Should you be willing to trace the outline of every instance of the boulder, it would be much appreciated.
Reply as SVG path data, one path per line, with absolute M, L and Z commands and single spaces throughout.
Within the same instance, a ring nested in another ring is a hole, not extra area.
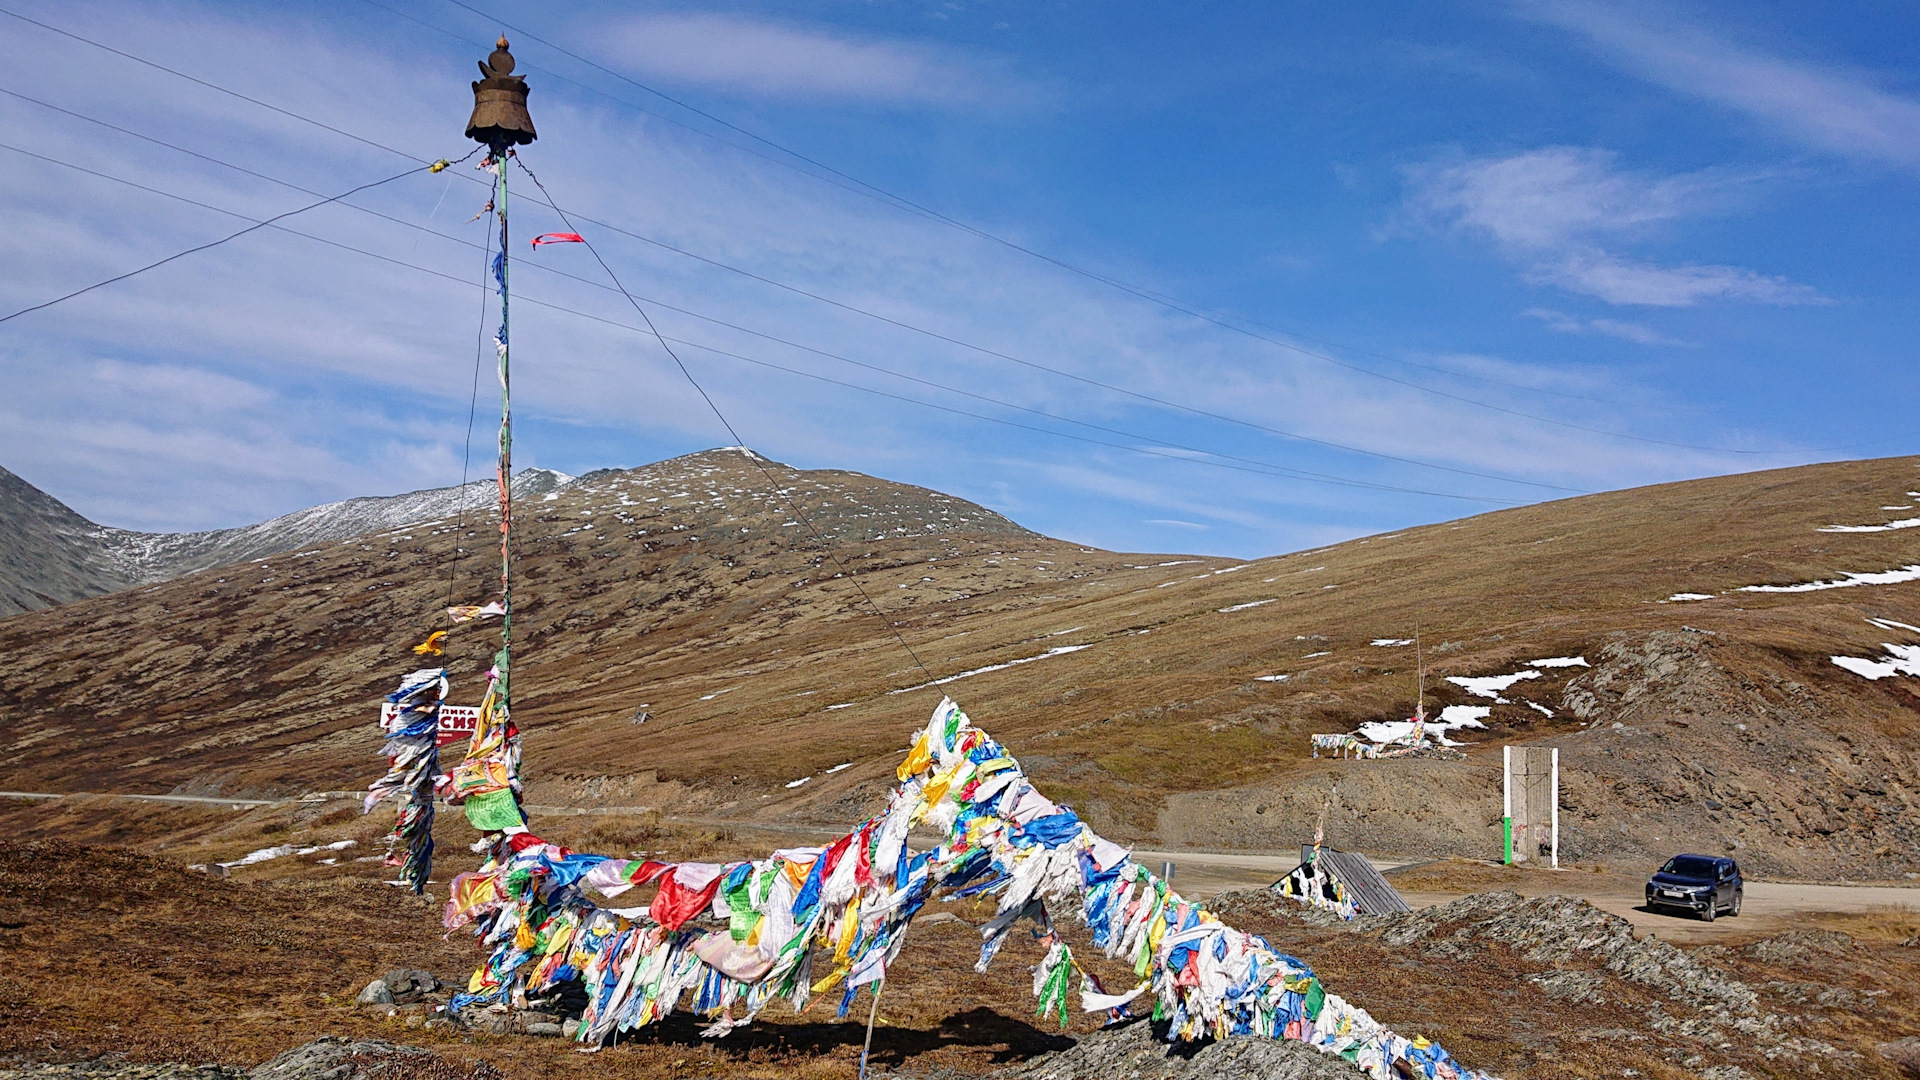
M 391 1001 L 404 1004 L 420 1001 L 425 995 L 438 989 L 441 985 L 437 979 L 428 972 L 420 969 L 395 969 L 386 973 L 383 980 L 392 996 Z
M 386 981 L 382 979 L 371 980 L 355 1000 L 356 1004 L 369 1005 L 390 1005 L 395 1003 L 395 998 Z

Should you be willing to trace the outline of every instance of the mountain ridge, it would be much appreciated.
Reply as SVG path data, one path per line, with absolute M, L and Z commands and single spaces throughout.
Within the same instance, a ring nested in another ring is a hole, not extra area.
M 489 511 L 496 496 L 492 479 L 386 496 L 365 496 L 318 505 L 246 526 L 183 533 L 150 533 L 96 524 L 5 468 L 0 468 L 0 575 L 0 617 L 166 580 L 203 570 L 443 516 L 462 508 Z M 558 490 L 577 479 L 551 469 L 524 469 L 514 477 L 515 496 L 544 495 Z

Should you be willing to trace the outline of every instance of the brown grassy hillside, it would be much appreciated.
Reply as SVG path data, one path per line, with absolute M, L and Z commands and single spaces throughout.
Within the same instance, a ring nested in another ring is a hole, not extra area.
M 872 805 L 913 728 L 946 691 L 1019 755 L 1042 782 L 1113 836 L 1199 847 L 1285 848 L 1303 838 L 1335 778 L 1334 842 L 1379 851 L 1493 853 L 1498 833 L 1498 742 L 1535 739 L 1563 747 L 1563 848 L 1586 857 L 1644 859 L 1680 847 L 1734 850 L 1756 870 L 1885 878 L 1918 871 L 1919 701 L 1904 676 L 1871 681 L 1833 665 L 1832 654 L 1868 657 L 1920 635 L 1867 623 L 1869 617 L 1920 625 L 1920 582 L 1796 593 L 1729 592 L 1745 585 L 1805 582 L 1920 563 L 1920 530 L 1831 534 L 1820 526 L 1886 522 L 1920 483 L 1920 458 L 1839 463 L 1674 484 L 1547 503 L 1262 560 L 1122 555 L 1051 541 L 959 500 L 859 475 L 769 467 L 826 534 L 844 576 L 738 453 L 714 452 L 599 476 L 522 510 L 516 701 L 534 802 L 657 806 L 683 814 L 755 820 L 845 822 Z M 0 620 L 0 787 L 35 790 L 282 792 L 360 787 L 379 771 L 374 711 L 447 600 L 454 544 L 464 545 L 457 598 L 484 600 L 492 528 L 448 520 Z M 1369 642 L 1414 636 L 1425 643 L 1430 702 L 1493 706 L 1465 761 L 1338 762 L 1308 757 L 1307 734 L 1408 715 L 1416 692 L 1414 649 Z M 1523 671 L 1528 660 L 1582 655 L 1594 666 L 1545 669 L 1488 703 L 1443 680 Z M 461 700 L 474 700 L 485 634 L 461 629 L 449 653 Z M 994 665 L 1010 665 L 929 688 L 912 686 Z M 1724 594 L 1699 602 L 1658 603 L 1678 592 Z

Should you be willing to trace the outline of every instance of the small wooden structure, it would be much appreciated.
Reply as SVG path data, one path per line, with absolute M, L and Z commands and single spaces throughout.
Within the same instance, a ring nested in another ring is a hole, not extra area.
M 1410 906 L 1364 856 L 1329 848 L 1303 844 L 1301 865 L 1269 887 L 1275 891 L 1313 906 L 1333 911 L 1350 918 L 1354 914 L 1387 914 L 1412 911 Z

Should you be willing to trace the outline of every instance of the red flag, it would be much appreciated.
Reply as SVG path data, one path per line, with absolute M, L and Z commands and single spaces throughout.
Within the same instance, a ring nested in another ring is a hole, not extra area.
M 576 233 L 548 233 L 532 238 L 532 246 L 536 248 L 544 243 L 563 243 L 567 242 L 584 243 L 584 238 Z

